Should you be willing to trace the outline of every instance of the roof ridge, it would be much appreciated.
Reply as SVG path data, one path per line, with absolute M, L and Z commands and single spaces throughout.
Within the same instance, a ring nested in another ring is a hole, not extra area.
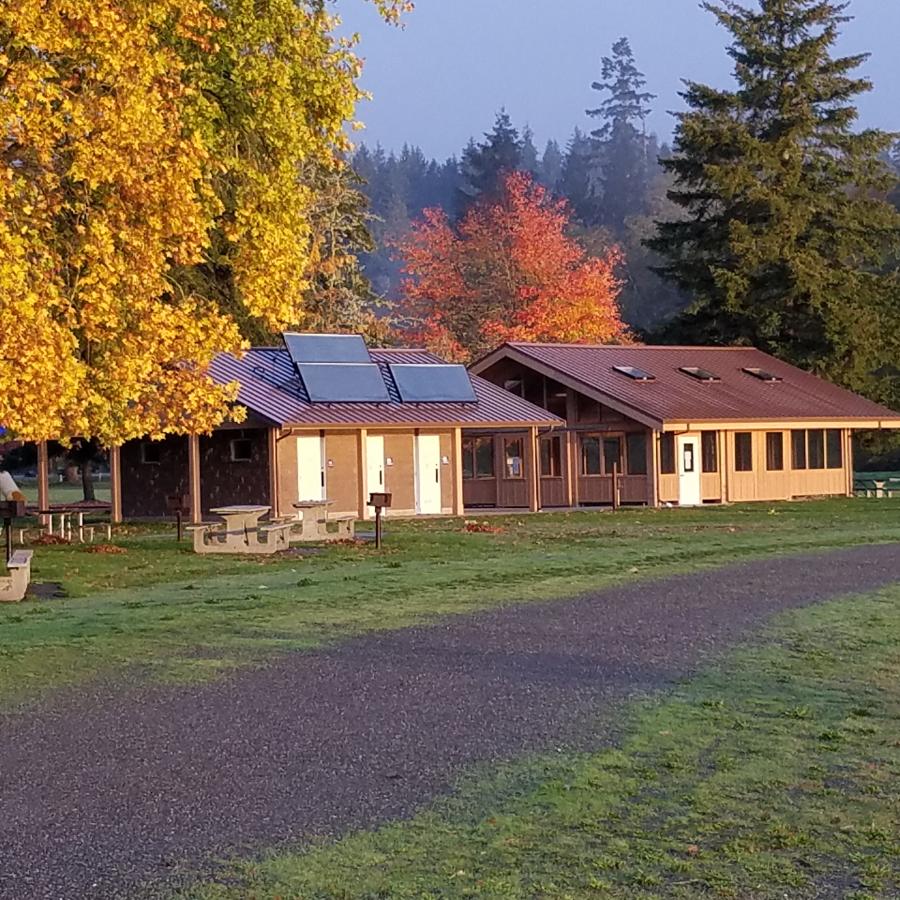
M 552 348 L 599 349 L 644 350 L 676 350 L 695 351 L 699 350 L 722 351 L 750 351 L 765 352 L 756 347 L 748 345 L 677 345 L 655 344 L 590 344 L 566 342 L 560 343 L 554 343 L 542 342 L 538 343 L 524 342 L 510 342 L 509 346 L 517 348 L 527 348 L 531 347 Z

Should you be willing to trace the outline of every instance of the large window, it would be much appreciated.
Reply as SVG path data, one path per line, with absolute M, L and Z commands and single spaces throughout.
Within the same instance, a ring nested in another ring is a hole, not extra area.
M 801 430 L 794 430 L 791 435 L 792 447 L 792 468 L 796 470 L 803 470 L 807 468 L 806 436 L 806 432 Z
M 627 434 L 626 439 L 627 470 L 629 475 L 647 475 L 647 445 L 646 434 L 643 432 L 635 432 Z
M 542 477 L 562 477 L 562 438 L 559 436 L 549 436 L 541 439 L 540 446 L 540 471 Z
M 825 445 L 824 430 L 820 429 L 815 429 L 807 431 L 807 445 L 808 469 L 820 470 L 825 468 Z
M 660 470 L 662 474 L 675 474 L 676 470 L 675 447 L 675 437 L 673 433 L 664 433 L 660 439 Z
M 581 474 L 587 476 L 598 475 L 602 474 L 601 461 L 601 442 L 599 437 L 587 435 L 581 436 Z
M 749 472 L 753 470 L 752 433 L 748 432 L 737 432 L 734 436 L 735 462 L 735 470 L 739 472 Z
M 702 454 L 702 473 L 714 473 L 718 472 L 718 432 L 701 432 Z
M 613 475 L 614 466 L 620 474 L 624 474 L 622 455 L 622 440 L 618 437 L 611 437 L 603 438 L 593 435 L 584 435 L 581 439 L 581 474 L 586 476 L 607 475 Z
M 484 436 L 485 437 L 468 438 L 463 443 L 463 476 L 468 479 L 479 478 L 493 478 L 495 473 L 494 466 L 494 441 L 492 437 Z
M 784 468 L 784 445 L 782 432 L 768 432 L 766 435 L 766 468 L 770 471 L 782 471 Z
M 524 460 L 523 456 L 524 442 L 521 438 L 504 438 L 503 442 L 504 450 L 504 455 L 505 477 L 508 479 L 519 479 L 524 478 Z
M 826 458 L 827 468 L 832 469 L 842 469 L 844 464 L 843 457 L 842 432 L 838 429 L 829 429 L 826 433 Z
M 622 443 L 619 437 L 613 438 L 605 438 L 603 442 L 604 474 L 611 475 L 615 471 L 622 475 L 623 471 L 621 453 Z

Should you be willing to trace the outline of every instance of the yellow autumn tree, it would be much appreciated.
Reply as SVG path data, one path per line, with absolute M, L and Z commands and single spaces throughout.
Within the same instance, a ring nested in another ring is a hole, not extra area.
M 206 372 L 213 355 L 242 347 L 240 324 L 258 322 L 271 329 L 302 320 L 301 294 L 315 273 L 318 251 L 309 218 L 314 199 L 300 177 L 300 165 L 311 157 L 331 166 L 347 143 L 342 130 L 361 94 L 356 82 L 359 66 L 350 42 L 333 37 L 334 22 L 318 0 L 6 0 L 0 10 L 0 424 L 25 439 L 90 435 L 109 445 L 144 434 L 208 431 L 230 414 L 234 390 L 213 385 Z M 408 4 L 400 0 L 374 0 L 386 19 L 395 19 Z

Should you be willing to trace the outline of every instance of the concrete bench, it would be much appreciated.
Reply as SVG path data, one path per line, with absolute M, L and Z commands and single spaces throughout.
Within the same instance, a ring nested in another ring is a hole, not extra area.
M 30 582 L 30 570 L 33 551 L 27 550 L 16 550 L 6 564 L 7 577 L 0 576 L 0 602 L 18 602 L 24 598 Z

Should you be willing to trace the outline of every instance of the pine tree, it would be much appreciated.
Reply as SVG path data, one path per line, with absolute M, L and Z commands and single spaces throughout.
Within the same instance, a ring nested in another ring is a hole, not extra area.
M 551 138 L 546 145 L 541 159 L 540 170 L 540 181 L 549 189 L 555 192 L 558 187 L 562 173 L 563 161 L 563 156 L 558 143 Z
M 646 83 L 644 76 L 637 68 L 629 40 L 623 37 L 612 46 L 612 55 L 602 59 L 602 81 L 592 83 L 592 89 L 608 94 L 597 109 L 587 110 L 588 115 L 602 120 L 602 125 L 591 133 L 595 137 L 598 203 L 597 208 L 598 224 L 608 226 L 617 234 L 622 234 L 627 216 L 645 213 L 648 181 L 655 162 L 650 155 L 650 145 L 645 125 L 650 110 L 648 103 L 656 96 L 643 90 Z
M 752 344 L 849 387 L 888 400 L 892 387 L 876 373 L 900 358 L 897 323 L 898 275 L 884 268 L 888 252 L 899 243 L 900 216 L 883 198 L 892 181 L 881 158 L 891 138 L 878 130 L 855 131 L 857 95 L 871 89 L 870 82 L 854 73 L 867 56 L 833 57 L 832 50 L 847 17 L 847 4 L 820 0 L 762 0 L 757 10 L 725 0 L 704 5 L 734 37 L 728 52 L 735 64 L 736 89 L 727 91 L 689 82 L 683 96 L 689 109 L 678 115 L 674 156 L 663 164 L 676 177 L 671 199 L 685 212 L 684 220 L 659 223 L 658 236 L 648 243 L 666 259 L 659 271 L 690 294 L 694 303 L 670 334 L 700 342 Z
M 485 139 L 480 145 L 471 140 L 463 152 L 461 164 L 460 215 L 464 212 L 472 202 L 484 196 L 489 199 L 497 196 L 502 188 L 504 176 L 519 169 L 521 165 L 523 145 L 519 134 L 505 110 L 501 110 L 497 115 L 493 129 L 485 134 Z
M 594 224 L 596 213 L 596 199 L 593 175 L 593 160 L 596 151 L 592 139 L 576 128 L 567 146 L 559 181 L 559 192 L 566 198 L 578 221 L 584 224 Z

